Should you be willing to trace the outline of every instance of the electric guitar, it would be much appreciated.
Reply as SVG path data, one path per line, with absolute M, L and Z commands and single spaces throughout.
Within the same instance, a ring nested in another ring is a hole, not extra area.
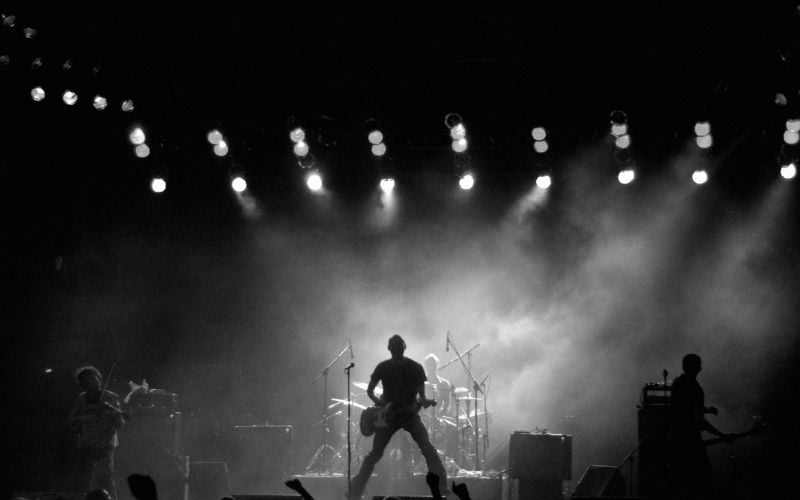
M 382 406 L 372 406 L 362 411 L 360 419 L 360 431 L 363 436 L 368 437 L 375 433 L 376 430 L 384 429 L 390 425 L 397 416 L 417 413 L 420 409 L 432 406 L 436 406 L 436 400 L 427 400 L 417 401 L 411 404 L 403 406 L 396 406 L 392 403 L 388 403 Z
M 763 422 L 755 422 L 749 430 L 745 432 L 733 433 L 730 434 L 726 437 L 720 437 L 703 440 L 703 446 L 711 446 L 723 442 L 731 443 L 745 436 L 754 436 L 766 432 L 767 424 Z

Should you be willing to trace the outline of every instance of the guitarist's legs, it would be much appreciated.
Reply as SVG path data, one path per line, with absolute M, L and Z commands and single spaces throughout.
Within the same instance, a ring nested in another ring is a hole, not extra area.
M 358 473 L 353 479 L 351 485 L 351 498 L 356 499 L 360 498 L 363 492 L 367 482 L 371 476 L 375 466 L 383 455 L 384 451 L 392 436 L 398 428 L 392 425 L 382 429 L 377 429 L 374 436 L 372 449 L 365 457 Z
M 443 465 L 436 449 L 431 442 L 426 428 L 418 415 L 413 415 L 404 421 L 402 427 L 411 434 L 412 437 L 419 447 L 422 454 L 426 461 L 428 472 L 436 474 L 439 478 L 440 490 L 443 494 L 447 489 L 447 482 L 446 471 Z

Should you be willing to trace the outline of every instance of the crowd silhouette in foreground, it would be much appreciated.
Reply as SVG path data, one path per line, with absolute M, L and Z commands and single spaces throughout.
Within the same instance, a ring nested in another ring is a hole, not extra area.
M 137 500 L 158 500 L 157 487 L 152 478 L 146 475 L 132 474 L 127 480 L 131 493 Z M 440 490 L 439 477 L 433 473 L 426 474 L 426 480 L 434 500 L 442 500 L 443 497 Z M 293 478 L 283 483 L 288 487 L 296 492 L 305 500 L 314 500 L 313 496 L 306 490 L 299 479 Z M 112 500 L 112 495 L 105 489 L 99 488 L 90 491 L 84 495 L 84 500 Z M 451 490 L 460 500 L 471 500 L 466 484 L 453 482 Z M 388 496 L 383 500 L 399 500 L 399 497 Z M 235 500 L 231 497 L 225 496 L 220 500 Z M 14 500 L 27 500 L 23 496 Z

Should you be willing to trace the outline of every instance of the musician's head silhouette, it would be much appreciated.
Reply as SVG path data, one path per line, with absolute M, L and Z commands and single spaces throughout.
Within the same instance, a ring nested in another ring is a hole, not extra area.
M 102 376 L 100 371 L 95 366 L 84 366 L 76 369 L 74 376 L 77 383 L 85 390 L 95 390 L 99 389 L 102 382 Z
M 406 348 L 406 345 L 403 339 L 398 335 L 393 335 L 388 342 L 388 349 L 393 355 L 402 355 Z
M 684 356 L 682 360 L 682 364 L 683 372 L 688 375 L 694 377 L 702 370 L 702 362 L 700 356 L 696 354 L 691 353 Z

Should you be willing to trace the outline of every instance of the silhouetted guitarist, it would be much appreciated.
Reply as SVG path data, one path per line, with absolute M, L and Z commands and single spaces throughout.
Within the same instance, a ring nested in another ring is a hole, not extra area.
M 715 428 L 705 417 L 706 413 L 717 414 L 716 408 L 704 406 L 704 392 L 697 380 L 697 376 L 702 369 L 702 360 L 697 354 L 688 354 L 682 359 L 683 373 L 673 381 L 671 397 L 671 427 L 669 436 L 670 460 L 673 497 L 683 499 L 702 499 L 713 498 L 713 481 L 712 472 L 702 437 L 702 431 L 708 432 L 725 440 L 734 439 L 735 436 L 724 433 Z
M 376 426 L 372 450 L 364 459 L 358 474 L 354 477 L 351 486 L 351 499 L 360 498 L 376 464 L 382 456 L 386 447 L 394 433 L 401 429 L 408 432 L 420 448 L 421 452 L 427 463 L 428 471 L 437 475 L 440 481 L 442 493 L 446 491 L 447 483 L 446 473 L 436 449 L 431 442 L 427 431 L 418 414 L 420 408 L 435 403 L 425 397 L 425 386 L 426 376 L 422 365 L 404 356 L 406 345 L 403 339 L 398 334 L 389 338 L 388 347 L 392 357 L 378 364 L 371 376 L 366 393 L 375 404 L 385 410 L 381 418 L 381 425 Z M 376 397 L 374 391 L 379 381 L 383 387 L 381 398 Z

